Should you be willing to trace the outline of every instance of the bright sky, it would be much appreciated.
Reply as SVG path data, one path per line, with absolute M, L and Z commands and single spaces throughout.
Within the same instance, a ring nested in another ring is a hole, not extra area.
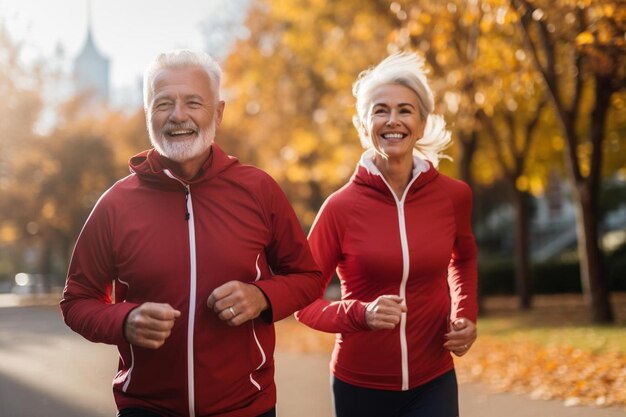
M 135 88 L 145 66 L 159 51 L 175 48 L 207 49 L 206 36 L 201 27 L 201 22 L 217 20 L 216 27 L 230 27 L 233 19 L 242 19 L 245 14 L 242 0 L 0 0 L 0 24 L 4 24 L 15 39 L 25 42 L 26 57 L 52 57 L 58 44 L 62 46 L 67 60 L 73 60 L 84 44 L 87 31 L 87 15 L 91 15 L 93 34 L 96 46 L 100 52 L 111 60 L 110 82 L 113 90 L 124 88 Z

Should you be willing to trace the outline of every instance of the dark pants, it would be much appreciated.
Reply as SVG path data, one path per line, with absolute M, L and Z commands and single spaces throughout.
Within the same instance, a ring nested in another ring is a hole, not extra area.
M 157 413 L 150 411 L 138 408 L 126 408 L 118 411 L 117 417 L 163 417 Z M 274 407 L 273 409 L 263 414 L 257 417 L 276 417 L 276 412 Z
M 393 391 L 365 388 L 352 385 L 333 377 L 332 384 L 336 417 L 458 417 L 458 389 L 455 372 L 452 370 L 423 385 L 406 391 Z

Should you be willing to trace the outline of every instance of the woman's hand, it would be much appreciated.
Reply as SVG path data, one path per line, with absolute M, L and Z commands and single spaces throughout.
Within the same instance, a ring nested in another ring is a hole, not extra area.
M 475 323 L 465 318 L 459 318 L 451 323 L 451 331 L 444 335 L 447 340 L 444 344 L 444 347 L 452 352 L 459 357 L 465 355 L 469 350 L 477 337 L 477 328 Z
M 407 309 L 403 298 L 395 295 L 381 295 L 375 300 L 366 305 L 366 320 L 367 324 L 372 330 L 393 329 L 400 321 L 402 313 L 406 313 Z

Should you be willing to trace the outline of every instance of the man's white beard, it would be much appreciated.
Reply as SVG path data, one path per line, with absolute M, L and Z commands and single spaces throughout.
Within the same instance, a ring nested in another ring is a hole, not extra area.
M 156 150 L 163 156 L 175 162 L 181 163 L 194 158 L 206 151 L 211 145 L 215 137 L 216 129 L 216 123 L 214 118 L 211 124 L 207 129 L 198 131 L 198 136 L 193 140 L 175 141 L 168 140 L 164 133 L 165 128 L 158 132 L 153 131 L 152 123 L 148 122 L 148 131 L 151 143 Z M 188 122 L 174 125 L 178 128 L 198 130 L 194 123 Z

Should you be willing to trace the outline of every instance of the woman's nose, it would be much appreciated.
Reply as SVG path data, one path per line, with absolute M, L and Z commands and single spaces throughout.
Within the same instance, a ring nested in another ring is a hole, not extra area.
M 388 126 L 393 126 L 397 125 L 398 121 L 398 118 L 396 113 L 397 112 L 391 111 L 385 124 Z

